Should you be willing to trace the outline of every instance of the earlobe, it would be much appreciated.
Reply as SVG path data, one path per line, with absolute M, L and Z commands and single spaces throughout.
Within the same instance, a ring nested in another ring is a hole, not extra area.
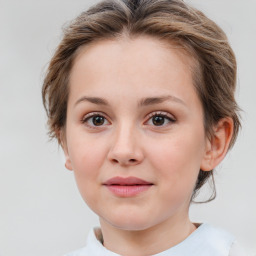
M 68 151 L 67 145 L 63 132 L 60 132 L 59 135 L 59 141 L 63 151 L 65 158 L 65 165 L 66 169 L 70 170 L 71 171 L 73 170 L 71 162 Z
M 73 170 L 71 162 L 68 151 L 66 144 L 64 144 L 64 146 L 62 142 L 62 148 L 65 156 L 65 165 L 66 169 L 70 170 L 71 171 Z
M 206 146 L 205 154 L 202 161 L 200 168 L 204 171 L 209 171 L 214 169 L 224 158 L 228 150 L 232 136 L 233 132 L 233 122 L 232 118 L 228 117 L 221 119 L 213 129 L 213 133 L 210 139 L 207 139 Z
M 69 159 L 67 162 L 67 159 L 65 165 L 66 169 L 67 169 L 71 171 L 73 170 Z

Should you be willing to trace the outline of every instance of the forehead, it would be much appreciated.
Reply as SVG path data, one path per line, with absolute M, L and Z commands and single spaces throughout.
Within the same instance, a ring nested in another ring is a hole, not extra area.
M 136 63 L 140 63 L 144 62 L 142 66 L 150 68 L 150 63 L 152 68 L 160 67 L 169 63 L 173 62 L 177 65 L 182 63 L 181 67 L 184 69 L 191 69 L 195 64 L 196 60 L 183 46 L 179 45 L 175 42 L 164 40 L 149 36 L 140 36 L 131 38 L 127 36 L 123 36 L 113 39 L 102 39 L 80 47 L 77 51 L 73 62 L 73 66 L 71 72 L 71 77 L 77 67 L 85 62 L 92 67 L 99 69 L 102 67 L 107 68 L 106 62 L 111 63 L 121 63 L 130 66 Z M 108 64 L 109 69 L 112 68 Z
M 100 39 L 88 44 L 81 46 L 77 51 L 74 58 L 73 65 L 73 71 L 75 65 L 86 55 L 87 61 L 91 61 L 91 65 L 96 64 L 98 67 L 99 61 L 104 60 L 114 60 L 114 57 L 118 55 L 123 62 L 126 61 L 130 64 L 134 62 L 141 61 L 141 57 L 144 61 L 148 60 L 152 63 L 159 64 L 159 62 L 167 60 L 166 52 L 170 50 L 169 54 L 177 55 L 176 62 L 179 58 L 179 62 L 183 62 L 184 66 L 193 68 L 192 67 L 196 65 L 197 59 L 193 50 L 185 44 L 178 43 L 174 41 L 160 39 L 152 36 L 144 35 L 135 36 L 131 37 L 125 35 L 119 36 L 121 37 L 110 39 Z
M 129 95 L 131 87 L 133 92 L 147 97 L 154 96 L 154 94 L 163 94 L 172 92 L 173 96 L 191 97 L 188 92 L 194 94 L 195 90 L 192 77 L 192 70 L 194 59 L 182 48 L 176 44 L 167 44 L 167 42 L 151 37 L 144 36 L 135 38 L 121 38 L 113 40 L 101 40 L 82 47 L 77 53 L 70 76 L 70 96 L 78 95 L 89 92 L 96 96 L 97 93 L 102 92 L 106 95 L 118 94 Z M 142 95 L 144 94 L 152 94 L 150 95 Z

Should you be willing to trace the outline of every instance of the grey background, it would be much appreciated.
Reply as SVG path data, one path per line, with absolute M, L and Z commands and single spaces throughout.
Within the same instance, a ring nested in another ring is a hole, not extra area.
M 89 229 L 98 224 L 97 218 L 82 201 L 75 184 L 72 172 L 68 172 L 64 167 L 64 161 L 60 150 L 55 142 L 48 142 L 46 126 L 46 119 L 41 100 L 41 86 L 44 72 L 52 54 L 59 41 L 63 24 L 77 15 L 96 1 L 80 0 L 46 0 L 42 1 L 22 0 L 0 0 L 0 255 L 7 256 L 56 256 L 83 246 Z M 238 84 L 237 99 L 243 111 L 243 129 L 234 148 L 217 170 L 216 182 L 218 195 L 214 202 L 203 205 L 193 205 L 191 209 L 191 217 L 193 221 L 202 222 L 210 222 L 223 227 L 235 234 L 240 242 L 245 246 L 252 255 L 256 255 L 256 159 L 256 105 L 255 101 L 256 89 L 255 83 L 256 37 L 256 2 L 252 0 L 190 0 L 192 4 L 202 10 L 220 25 L 227 33 L 238 59 Z

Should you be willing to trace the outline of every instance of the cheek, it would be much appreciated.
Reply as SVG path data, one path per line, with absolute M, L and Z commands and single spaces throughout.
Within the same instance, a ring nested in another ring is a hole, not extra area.
M 166 189 L 169 189 L 170 187 L 174 188 L 182 193 L 193 190 L 200 168 L 200 166 L 203 156 L 204 143 L 203 142 L 203 133 L 197 132 L 186 132 L 184 131 L 165 139 L 156 144 L 150 154 L 151 163 L 154 167 L 159 173 L 159 179 L 168 181 L 168 185 L 166 181 Z
M 90 205 L 90 199 L 93 198 L 93 191 L 95 191 L 96 187 L 100 185 L 100 171 L 105 159 L 106 155 L 106 148 L 105 144 L 100 142 L 96 143 L 91 141 L 90 138 L 84 138 L 83 140 L 81 135 L 79 138 L 74 137 L 70 139 L 69 150 L 69 155 L 78 188 L 84 200 Z
M 106 148 L 106 143 L 101 139 L 95 135 L 91 136 L 85 133 L 82 128 L 80 129 L 74 129 L 69 133 L 70 135 L 68 142 L 68 147 L 69 155 L 74 172 L 78 174 L 85 175 L 93 175 L 100 165 L 103 160 L 104 160 Z
M 99 171 L 101 168 L 101 160 L 99 156 L 99 152 L 98 151 L 94 149 L 95 150 L 87 150 L 84 155 L 80 157 L 77 154 L 74 165 L 74 174 L 77 186 L 80 193 L 83 199 L 90 207 L 90 208 L 94 209 L 96 205 L 98 205 L 99 198 L 95 192 L 96 191 L 98 191 L 101 185 L 99 177 L 100 177 Z

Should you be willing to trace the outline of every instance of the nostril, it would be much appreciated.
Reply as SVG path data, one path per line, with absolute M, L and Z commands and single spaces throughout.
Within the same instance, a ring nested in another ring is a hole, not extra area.
M 134 163 L 138 162 L 137 161 L 136 159 L 129 159 L 127 163 L 126 161 L 126 164 L 131 163 L 129 164 Z M 112 162 L 115 163 L 122 163 L 122 161 L 120 161 L 117 159 L 112 159 Z

